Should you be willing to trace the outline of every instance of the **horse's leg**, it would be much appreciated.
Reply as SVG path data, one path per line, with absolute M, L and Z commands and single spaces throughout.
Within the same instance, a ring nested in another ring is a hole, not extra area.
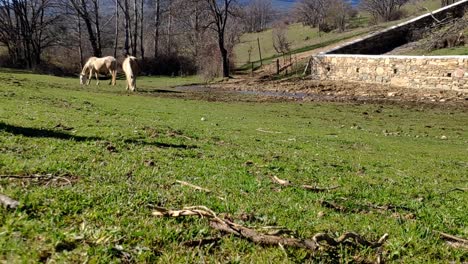
M 88 87 L 90 83 L 92 78 L 93 70 L 90 70 L 89 77 L 87 81 L 87 82 Z
M 99 80 L 98 71 L 95 71 L 95 76 L 97 81 L 96 85 L 99 85 Z
M 116 84 L 117 70 L 113 70 L 113 86 L 117 85 Z
M 110 80 L 109 85 L 113 85 L 113 80 L 114 78 L 113 71 L 109 69 L 109 74 L 111 75 L 111 79 Z

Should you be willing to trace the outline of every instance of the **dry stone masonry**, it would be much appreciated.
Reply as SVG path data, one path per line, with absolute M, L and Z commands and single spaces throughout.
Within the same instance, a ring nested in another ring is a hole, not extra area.
M 435 56 L 431 57 L 415 56 L 389 56 L 355 55 L 321 55 L 313 58 L 312 65 L 312 76 L 318 79 L 324 80 L 351 81 L 369 83 L 388 84 L 393 86 L 402 87 L 430 89 L 448 89 L 468 92 L 468 56 Z
M 468 56 L 410 56 L 376 55 L 385 53 L 394 48 L 407 42 L 407 36 L 411 35 L 411 29 L 417 29 L 434 22 L 434 19 L 441 19 L 445 16 L 461 16 L 468 7 L 468 0 L 463 0 L 456 3 L 420 17 L 344 45 L 313 57 L 311 61 L 312 78 L 323 80 L 348 81 L 381 84 L 387 84 L 392 86 L 422 89 L 447 89 L 468 92 Z

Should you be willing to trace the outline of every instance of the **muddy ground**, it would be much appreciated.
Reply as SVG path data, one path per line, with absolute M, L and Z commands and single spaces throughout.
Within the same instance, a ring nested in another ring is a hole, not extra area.
M 214 101 L 280 101 L 319 102 L 338 102 L 361 103 L 396 104 L 414 106 L 423 105 L 446 108 L 460 108 L 468 111 L 468 92 L 463 92 L 448 90 L 427 90 L 404 88 L 391 87 L 382 85 L 378 85 L 325 81 L 318 81 L 305 78 L 293 77 L 293 78 L 278 80 L 235 78 L 222 82 L 214 84 L 177 87 L 175 89 L 179 97 L 191 98 Z

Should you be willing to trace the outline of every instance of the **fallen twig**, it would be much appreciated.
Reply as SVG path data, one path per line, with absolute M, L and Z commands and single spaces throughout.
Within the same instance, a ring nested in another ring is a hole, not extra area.
M 183 242 L 182 245 L 188 247 L 200 247 L 207 244 L 216 244 L 220 241 L 221 237 L 211 237 L 207 238 L 203 238 L 199 240 L 194 240 Z
M 261 132 L 265 133 L 276 134 L 280 134 L 283 132 L 271 131 L 265 130 L 261 128 L 259 128 L 255 130 Z
M 460 188 L 456 187 L 440 193 L 440 195 L 445 195 L 451 192 L 457 191 L 460 192 L 466 192 L 467 189 L 465 188 Z
M 324 200 L 321 200 L 320 203 L 323 206 L 332 209 L 336 211 L 343 212 L 358 212 L 358 210 L 354 209 L 349 209 L 336 203 Z
M 446 241 L 448 245 L 449 245 L 456 248 L 461 248 L 468 249 L 468 240 L 466 239 L 457 237 L 443 232 L 437 231 L 433 231 L 436 233 L 440 236 L 440 238 Z
M 341 186 L 334 186 L 326 188 L 324 187 L 320 187 L 308 185 L 298 185 L 298 187 L 302 188 L 309 191 L 316 192 L 325 192 L 339 188 Z M 295 186 L 293 183 L 288 180 L 284 180 L 279 178 L 276 176 L 272 176 L 271 178 L 273 182 L 286 187 L 289 186 Z
M 0 204 L 1 204 L 6 208 L 15 209 L 19 206 L 19 202 L 5 195 L 1 194 L 0 195 Z
M 343 244 L 351 239 L 355 245 L 359 245 L 371 247 L 381 247 L 388 237 L 387 233 L 376 242 L 368 241 L 361 236 L 352 232 L 348 232 L 344 234 L 337 239 L 335 239 L 324 233 L 315 234 L 312 239 L 300 239 L 296 238 L 262 234 L 255 230 L 235 223 L 229 220 L 220 218 L 211 210 L 203 206 L 197 206 L 195 207 L 188 207 L 181 210 L 170 210 L 158 207 L 152 214 L 155 216 L 176 217 L 187 216 L 194 216 L 205 217 L 209 219 L 211 227 L 218 230 L 241 237 L 258 244 L 263 245 L 286 247 L 304 248 L 312 251 L 316 251 L 320 248 L 322 240 L 326 242 L 328 246 L 334 247 Z
M 211 190 L 204 188 L 200 187 L 184 181 L 176 180 L 176 182 L 182 185 L 190 187 L 195 189 L 201 191 L 209 193 L 211 192 Z
M 314 192 L 326 192 L 332 190 L 337 189 L 341 186 L 324 187 L 319 187 L 307 185 L 301 185 L 301 187 L 307 190 Z
M 0 178 L 10 179 L 8 178 L 15 179 L 49 179 L 53 176 L 49 175 L 23 175 L 0 175 Z
M 0 179 L 7 179 L 28 180 L 35 180 L 39 182 L 46 182 L 46 186 L 50 185 L 53 182 L 58 183 L 61 181 L 66 183 L 64 184 L 58 184 L 62 186 L 65 185 L 72 185 L 74 180 L 72 176 L 71 179 L 70 179 L 66 177 L 51 175 L 53 174 L 42 175 L 34 174 L 32 175 L 0 175 Z
M 290 186 L 291 184 L 292 183 L 288 180 L 283 180 L 279 178 L 276 176 L 272 176 L 271 178 L 273 181 L 274 182 L 280 185 L 285 186 Z

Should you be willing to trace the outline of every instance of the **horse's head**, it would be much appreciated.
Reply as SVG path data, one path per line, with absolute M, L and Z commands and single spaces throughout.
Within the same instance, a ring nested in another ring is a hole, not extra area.
M 80 85 L 85 85 L 86 84 L 87 78 L 85 74 L 80 74 Z

